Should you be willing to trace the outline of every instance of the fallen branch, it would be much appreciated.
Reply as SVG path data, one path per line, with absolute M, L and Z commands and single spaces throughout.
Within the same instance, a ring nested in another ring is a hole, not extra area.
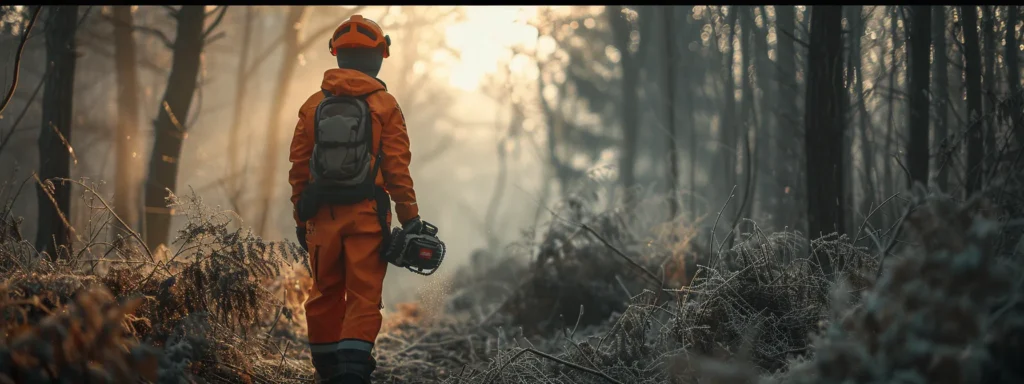
M 622 384 L 622 383 L 602 372 L 597 370 L 584 367 L 568 361 L 563 360 L 548 354 L 544 353 L 532 348 L 525 348 L 516 353 L 510 360 L 504 363 L 495 374 L 501 375 L 500 374 L 506 366 L 510 364 L 527 352 L 530 352 L 536 355 L 561 364 L 572 368 L 599 376 L 607 381 L 607 382 L 617 384 Z
M 626 260 L 629 264 L 645 273 L 652 281 L 658 284 L 659 292 L 661 289 L 661 280 L 654 274 L 639 264 L 634 261 L 606 240 L 586 224 L 580 224 L 581 228 L 587 231 L 595 237 L 607 247 L 617 254 L 617 255 Z

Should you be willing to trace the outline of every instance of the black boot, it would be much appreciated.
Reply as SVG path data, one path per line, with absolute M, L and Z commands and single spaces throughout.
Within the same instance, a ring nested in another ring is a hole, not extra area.
M 318 376 L 317 380 L 318 384 L 371 384 L 371 375 L 376 367 L 376 362 L 369 352 L 356 350 L 341 350 L 334 352 L 312 354 L 312 360 Z

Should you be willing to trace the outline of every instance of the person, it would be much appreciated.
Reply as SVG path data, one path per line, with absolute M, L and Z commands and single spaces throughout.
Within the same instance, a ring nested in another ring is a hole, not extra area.
M 289 174 L 298 240 L 309 253 L 313 284 L 305 305 L 312 362 L 320 383 L 368 383 L 377 363 L 370 354 L 381 326 L 382 288 L 388 263 L 381 258 L 391 221 L 391 199 L 395 204 L 395 212 L 404 229 L 421 225 L 409 166 L 411 160 L 410 143 L 402 110 L 383 82 L 377 78 L 383 60 L 390 55 L 390 39 L 374 21 L 355 14 L 338 26 L 329 42 L 330 51 L 337 59 L 338 67 L 325 71 L 320 90 L 309 97 L 301 107 L 290 149 L 291 168 Z

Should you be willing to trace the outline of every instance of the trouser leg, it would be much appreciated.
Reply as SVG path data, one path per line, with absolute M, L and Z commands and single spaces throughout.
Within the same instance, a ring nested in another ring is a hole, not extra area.
M 345 281 L 347 292 L 346 310 L 342 338 L 346 340 L 360 340 L 373 344 L 381 328 L 382 316 L 381 311 L 382 289 L 387 267 L 387 263 L 381 259 L 379 254 L 382 236 L 378 234 L 348 236 L 342 240 L 346 249 L 345 268 Z
M 341 231 L 342 227 L 339 222 L 318 218 L 307 222 L 307 239 L 313 283 L 309 296 L 305 304 L 308 333 L 312 362 L 319 377 L 326 379 L 336 376 L 341 364 L 338 352 L 341 340 L 346 309 L 346 302 L 344 250 Z
M 313 358 L 323 383 L 340 384 L 360 384 L 369 383 L 371 375 L 377 365 L 371 354 L 374 343 L 381 326 L 382 317 L 380 310 L 382 287 L 387 265 L 379 256 L 379 249 L 382 239 L 380 235 L 352 235 L 343 239 L 346 290 L 347 294 L 344 323 L 339 342 L 331 345 L 322 345 L 312 349 L 315 356 L 321 356 L 320 360 Z

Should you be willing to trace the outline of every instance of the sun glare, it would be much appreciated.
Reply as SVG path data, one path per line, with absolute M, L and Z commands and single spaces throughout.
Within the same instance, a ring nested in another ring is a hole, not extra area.
M 452 86 L 468 91 L 476 90 L 485 76 L 496 71 L 500 62 L 511 57 L 510 48 L 517 45 L 531 46 L 537 40 L 537 32 L 534 27 L 527 25 L 527 21 L 536 14 L 536 7 L 496 6 L 466 6 L 466 20 L 447 27 L 445 37 L 448 44 L 461 53 L 461 61 L 454 63 L 449 81 Z

